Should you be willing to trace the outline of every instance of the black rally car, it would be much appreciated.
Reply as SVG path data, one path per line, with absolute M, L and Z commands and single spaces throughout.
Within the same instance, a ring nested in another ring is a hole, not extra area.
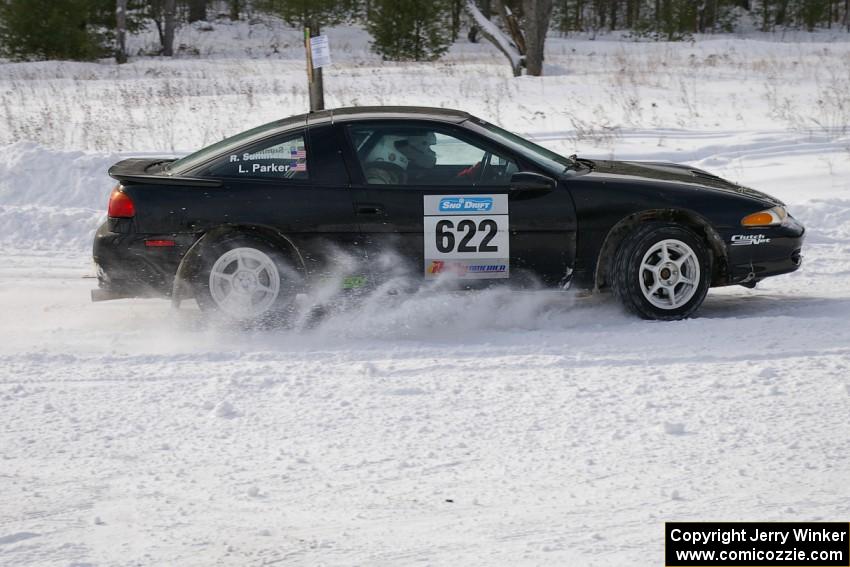
M 295 295 L 334 278 L 343 286 L 354 287 L 398 276 L 444 280 L 466 288 L 505 282 L 565 288 L 571 283 L 594 289 L 610 288 L 628 309 L 647 319 L 681 319 L 697 310 L 710 287 L 737 284 L 752 286 L 766 277 L 798 269 L 804 229 L 775 198 L 688 166 L 663 163 L 599 161 L 562 156 L 462 111 L 416 107 L 360 107 L 318 112 L 273 122 L 217 143 L 181 159 L 129 159 L 115 164 L 108 173 L 120 183 L 110 195 L 108 220 L 98 229 L 93 246 L 100 287 L 91 294 L 95 300 L 138 296 L 195 297 L 200 307 L 241 319 L 263 318 L 285 310 Z

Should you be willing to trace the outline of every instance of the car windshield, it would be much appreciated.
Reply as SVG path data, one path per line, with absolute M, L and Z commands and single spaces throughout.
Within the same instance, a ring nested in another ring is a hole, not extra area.
M 170 174 L 184 173 L 216 156 L 241 146 L 254 139 L 259 139 L 276 130 L 291 120 L 280 120 L 259 126 L 220 141 L 172 162 L 166 166 L 165 171 Z
M 560 173 L 567 169 L 576 167 L 576 162 L 572 159 L 556 153 L 530 141 L 518 135 L 499 127 L 481 120 L 476 120 L 475 123 L 487 130 L 490 134 L 498 139 L 498 141 L 525 156 L 535 161 L 541 162 L 553 170 Z

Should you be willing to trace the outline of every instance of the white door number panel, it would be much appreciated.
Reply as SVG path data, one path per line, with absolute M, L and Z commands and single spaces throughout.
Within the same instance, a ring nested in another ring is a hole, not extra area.
M 466 279 L 492 279 L 509 277 L 509 216 L 507 195 L 479 195 L 424 195 L 424 269 L 426 278 L 434 278 L 444 274 Z

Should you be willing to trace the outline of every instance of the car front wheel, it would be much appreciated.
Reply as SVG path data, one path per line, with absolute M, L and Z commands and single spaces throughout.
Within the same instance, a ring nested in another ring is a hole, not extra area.
M 614 293 L 627 309 L 646 319 L 676 320 L 688 317 L 700 307 L 707 293 L 711 279 L 711 256 L 703 240 L 690 229 L 680 225 L 663 223 L 650 223 L 641 226 L 623 241 L 615 256 L 612 271 Z

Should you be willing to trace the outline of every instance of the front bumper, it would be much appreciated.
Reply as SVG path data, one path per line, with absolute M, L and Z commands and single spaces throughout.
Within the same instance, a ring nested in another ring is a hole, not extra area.
M 727 276 L 729 284 L 754 283 L 768 277 L 789 273 L 798 269 L 802 263 L 802 247 L 804 239 L 805 227 L 790 216 L 789 221 L 783 226 L 756 228 L 752 229 L 737 227 L 722 232 L 721 236 L 724 240 L 727 249 L 728 263 Z
M 113 232 L 108 220 L 96 232 L 93 244 L 93 258 L 96 265 L 98 289 L 92 291 L 92 301 L 99 301 L 131 297 L 170 297 L 174 278 L 182 258 L 195 239 L 194 235 L 154 235 L 129 232 Z M 175 247 L 150 247 L 145 244 L 146 239 L 164 239 L 175 240 Z

